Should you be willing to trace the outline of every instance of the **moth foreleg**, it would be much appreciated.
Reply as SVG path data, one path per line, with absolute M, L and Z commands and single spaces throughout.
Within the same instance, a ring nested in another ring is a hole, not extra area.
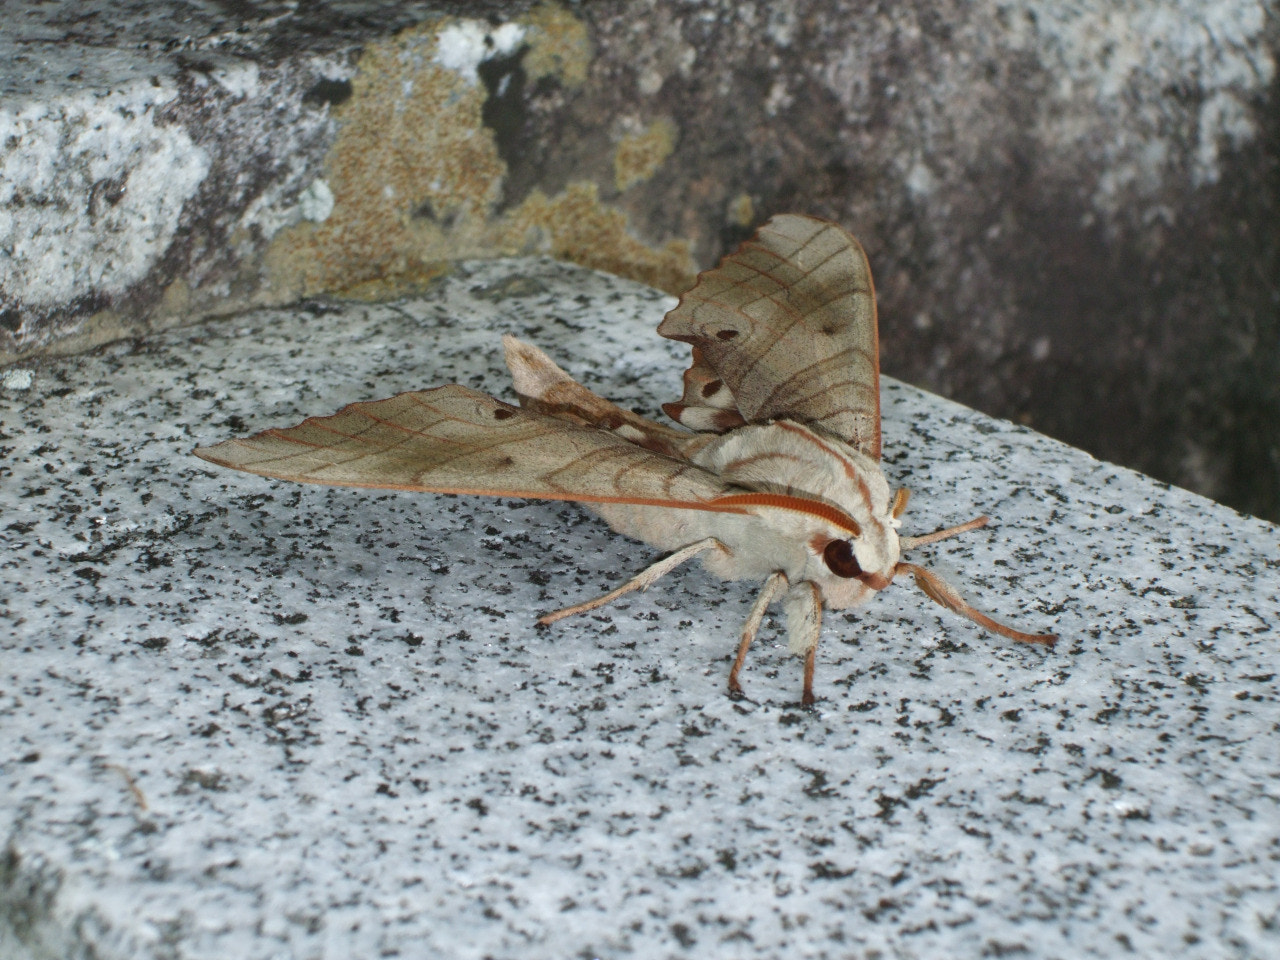
M 792 652 L 805 655 L 804 683 L 802 701 L 803 706 L 812 706 L 816 701 L 813 691 L 813 682 L 817 649 L 822 623 L 822 596 L 816 584 L 806 581 L 794 585 L 787 593 L 784 604 L 788 622 L 789 648 Z
M 780 571 L 772 574 L 767 578 L 752 608 L 744 625 L 735 661 L 729 675 L 728 684 L 731 695 L 741 696 L 743 692 L 738 676 L 743 665 L 749 647 L 754 640 L 769 606 L 781 591 L 788 587 L 788 578 Z
M 537 622 L 546 625 L 566 617 L 595 609 L 636 590 L 644 590 L 669 572 L 688 560 L 711 549 L 729 550 L 717 538 L 710 537 L 687 546 L 654 563 L 625 584 L 603 595 L 586 602 L 561 609 L 540 617 Z

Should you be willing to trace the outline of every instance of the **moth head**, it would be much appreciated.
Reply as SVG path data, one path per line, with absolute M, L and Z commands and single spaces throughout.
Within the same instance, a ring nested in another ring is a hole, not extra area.
M 815 534 L 809 541 L 811 558 L 807 578 L 819 584 L 827 607 L 839 609 L 855 605 L 888 586 L 893 577 L 900 554 L 896 531 L 889 525 L 882 528 L 861 531 L 857 536 L 834 536 Z
M 874 504 L 870 515 L 853 530 L 833 528 L 810 537 L 809 546 L 812 559 L 809 565 L 810 578 L 820 585 L 827 607 L 840 610 L 857 604 L 890 585 L 902 553 L 897 531 L 907 499 L 907 491 L 901 490 L 891 499 Z

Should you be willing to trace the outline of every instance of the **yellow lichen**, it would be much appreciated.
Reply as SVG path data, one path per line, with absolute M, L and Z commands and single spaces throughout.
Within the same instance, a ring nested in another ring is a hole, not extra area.
M 650 179 L 674 149 L 677 132 L 675 124 L 667 118 L 660 118 L 638 134 L 624 136 L 617 148 L 614 159 L 615 180 L 618 191 L 623 192 L 633 185 Z
M 751 196 L 746 193 L 740 193 L 729 202 L 727 212 L 727 218 L 729 222 L 743 228 L 750 227 L 755 221 L 754 205 Z
M 552 198 L 536 190 L 510 211 L 496 212 L 507 170 L 481 113 L 487 88 L 435 61 L 439 32 L 457 21 L 441 19 L 404 32 L 389 41 L 367 47 L 359 63 L 351 97 L 334 112 L 339 131 L 324 165 L 324 178 L 334 197 L 333 210 L 323 223 L 303 222 L 278 233 L 267 253 L 269 284 L 259 302 L 276 302 L 321 292 L 341 292 L 367 299 L 389 298 L 419 290 L 460 258 L 543 253 L 641 280 L 670 291 L 684 288 L 695 274 L 688 243 L 672 240 L 656 250 L 629 234 L 626 214 L 601 202 L 597 183 L 579 181 Z M 584 26 L 562 8 L 548 2 L 527 15 L 525 67 L 532 77 L 554 74 L 566 84 L 582 82 L 591 56 Z M 661 120 L 618 150 L 628 184 L 652 175 L 674 146 L 675 125 Z
M 433 271 L 436 262 L 486 252 L 482 240 L 485 225 L 498 198 L 506 168 L 480 119 L 485 88 L 434 62 L 437 34 L 443 21 L 408 30 L 387 43 L 370 45 L 362 56 L 350 99 L 335 111 L 339 131 L 325 163 L 324 176 L 335 198 L 332 212 L 323 223 L 303 223 L 277 236 L 272 267 L 289 275 L 298 294 L 353 288 L 374 280 Z
M 524 67 L 530 79 L 535 80 L 550 76 L 558 78 L 565 87 L 574 88 L 585 82 L 593 51 L 586 25 L 557 3 L 547 2 L 536 6 L 522 21 L 528 28 L 526 39 L 529 44 L 529 49 L 524 59 Z
M 401 263 L 398 269 L 385 276 L 359 282 L 347 287 L 334 291 L 338 296 L 350 299 L 377 302 L 422 294 L 437 281 L 450 273 L 453 265 L 445 261 Z
M 570 184 L 565 191 L 551 198 L 535 190 L 511 215 L 502 233 L 502 244 L 511 249 L 528 248 L 531 242 L 541 252 L 588 267 L 628 277 L 673 293 L 681 292 L 690 286 L 696 272 L 689 243 L 683 240 L 672 240 L 657 249 L 647 246 L 628 232 L 626 213 L 601 203 L 596 183 L 584 181 Z

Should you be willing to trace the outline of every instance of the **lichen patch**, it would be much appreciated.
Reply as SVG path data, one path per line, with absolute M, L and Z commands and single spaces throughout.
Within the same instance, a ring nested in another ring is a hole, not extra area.
M 674 150 L 677 137 L 677 129 L 674 123 L 666 118 L 660 118 L 638 133 L 624 136 L 619 143 L 614 157 L 615 181 L 618 192 L 624 192 L 633 185 L 650 179 Z
M 552 77 L 567 87 L 582 83 L 589 65 L 590 46 L 584 25 L 563 8 L 546 3 L 530 12 L 526 22 L 504 32 L 478 21 L 443 19 L 424 24 L 365 50 L 352 83 L 352 96 L 334 110 L 340 128 L 321 175 L 333 200 L 324 217 L 304 219 L 277 235 L 267 255 L 273 302 L 337 290 L 376 300 L 415 291 L 442 273 L 449 262 L 464 258 L 543 253 L 678 291 L 695 273 L 689 245 L 677 239 L 655 249 L 630 234 L 625 213 L 602 202 L 598 183 L 577 181 L 553 197 L 536 191 L 511 208 L 500 208 L 507 168 L 482 112 L 489 92 L 472 78 L 476 67 L 500 39 L 508 57 L 523 49 L 524 70 L 532 78 Z M 614 172 L 619 190 L 652 177 L 674 148 L 676 127 L 663 118 L 619 143 Z M 469 42 L 494 34 L 494 43 Z

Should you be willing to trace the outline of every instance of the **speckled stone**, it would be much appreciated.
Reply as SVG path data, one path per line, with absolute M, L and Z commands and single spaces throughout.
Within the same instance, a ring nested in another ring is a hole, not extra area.
M 573 505 L 304 487 L 216 469 L 190 455 L 193 446 L 335 410 L 348 402 L 457 380 L 511 398 L 497 336 L 510 330 L 542 345 L 592 388 L 650 414 L 677 394 L 687 349 L 652 333 L 671 299 L 635 284 L 545 260 L 465 263 L 422 299 L 377 306 L 318 301 L 8 371 L 0 388 L 0 710 L 0 957 L 18 958 L 676 957 L 1273 956 L 1280 952 L 1280 766 L 1275 624 L 1280 621 L 1280 551 L 1275 527 L 891 380 L 883 384 L 887 474 L 915 491 L 905 528 L 914 534 L 990 512 L 993 527 L 920 551 L 985 611 L 1028 629 L 1054 629 L 1063 639 L 1050 655 L 988 636 L 899 581 L 865 608 L 828 618 L 819 657 L 816 710 L 799 708 L 800 668 L 771 617 L 747 664 L 745 700 L 726 696 L 726 672 L 754 589 L 681 569 L 644 594 L 549 628 L 535 628 L 534 614 L 598 594 L 654 557 Z

